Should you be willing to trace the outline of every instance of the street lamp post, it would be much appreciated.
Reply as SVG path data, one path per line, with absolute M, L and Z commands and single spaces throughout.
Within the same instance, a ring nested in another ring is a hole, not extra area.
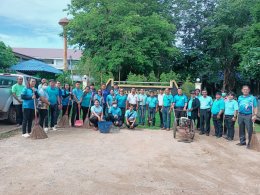
M 195 84 L 195 89 L 200 89 L 201 91 L 201 86 L 202 84 L 200 78 L 197 78 Z
M 67 57 L 67 35 L 66 31 L 65 26 L 68 25 L 69 21 L 67 18 L 63 18 L 59 20 L 59 26 L 60 24 L 63 28 L 64 45 L 64 55 L 63 59 L 64 63 L 64 71 L 67 71 L 68 70 Z

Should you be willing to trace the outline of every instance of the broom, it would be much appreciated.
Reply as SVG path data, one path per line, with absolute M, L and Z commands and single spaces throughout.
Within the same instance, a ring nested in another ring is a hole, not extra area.
M 252 136 L 250 142 L 250 149 L 256 150 L 256 151 L 260 152 L 260 144 L 256 134 L 255 128 L 255 124 L 253 121 L 253 131 Z
M 69 119 L 68 112 L 70 101 L 71 100 L 69 100 L 66 110 L 65 115 L 64 113 L 64 117 L 63 115 L 58 124 L 58 126 L 60 126 L 62 128 L 69 128 L 70 127 L 69 124 Z
M 34 98 L 35 117 L 35 122 L 34 126 L 32 130 L 31 136 L 29 136 L 33 139 L 44 139 L 49 137 L 47 135 L 39 124 L 39 122 L 37 116 L 36 105 L 36 101 Z

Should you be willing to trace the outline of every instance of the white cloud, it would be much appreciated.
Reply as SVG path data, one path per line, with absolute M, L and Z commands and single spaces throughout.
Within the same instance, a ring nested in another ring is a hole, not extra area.
M 62 39 L 59 35 L 62 31 L 61 27 L 58 23 L 59 19 L 66 17 L 66 13 L 62 10 L 68 7 L 67 6 L 70 2 L 70 0 L 1 0 L 0 11 L 0 17 L 6 18 L 15 25 L 14 29 L 8 35 L 7 32 L 2 33 L 0 29 L 0 40 L 2 40 L 8 45 L 12 47 L 36 47 L 63 48 Z M 19 27 L 28 29 L 28 32 L 18 36 L 15 32 Z

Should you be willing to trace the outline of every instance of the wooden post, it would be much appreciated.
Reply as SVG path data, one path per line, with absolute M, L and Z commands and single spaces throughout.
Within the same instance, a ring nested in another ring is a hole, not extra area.
M 67 55 L 67 35 L 65 27 L 63 25 L 64 37 L 64 59 L 63 57 L 64 65 L 64 71 L 67 71 L 68 70 Z

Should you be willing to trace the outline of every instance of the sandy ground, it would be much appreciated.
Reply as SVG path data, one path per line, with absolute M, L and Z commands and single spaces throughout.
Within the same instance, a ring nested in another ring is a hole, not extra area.
M 223 139 L 196 135 L 195 141 L 191 144 L 178 142 L 172 138 L 172 132 L 163 131 L 139 130 L 134 131 L 124 130 L 116 134 L 102 134 L 90 130 L 78 129 L 66 129 L 49 133 L 49 138 L 45 140 L 32 140 L 23 138 L 19 135 L 6 139 L 0 140 L 0 194 L 52 194 L 106 194 L 110 195 L 135 194 L 152 194 L 156 195 L 167 194 L 249 194 L 260 194 L 260 154 L 234 144 L 238 142 L 228 142 Z

